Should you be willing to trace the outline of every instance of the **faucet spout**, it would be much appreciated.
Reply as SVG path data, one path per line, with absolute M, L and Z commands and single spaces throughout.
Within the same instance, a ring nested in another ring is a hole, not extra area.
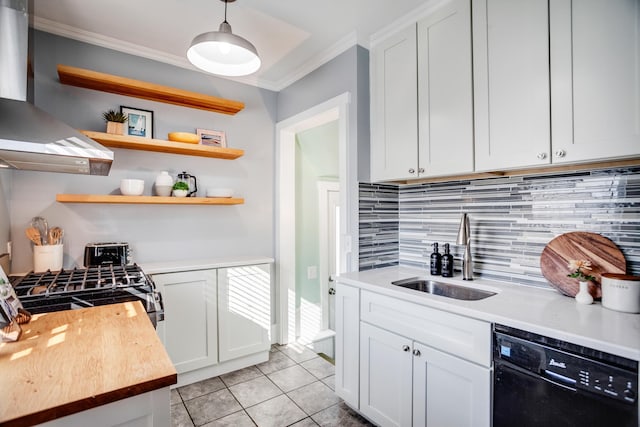
M 462 266 L 463 280 L 473 280 L 473 263 L 471 253 L 471 235 L 469 218 L 467 214 L 463 212 L 458 233 L 456 244 L 465 246 L 462 262 Z

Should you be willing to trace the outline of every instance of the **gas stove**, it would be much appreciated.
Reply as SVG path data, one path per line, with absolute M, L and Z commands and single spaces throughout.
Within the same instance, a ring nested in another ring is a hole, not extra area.
M 142 270 L 137 264 L 131 265 L 106 265 L 57 271 L 50 271 L 39 273 L 32 272 L 18 279 L 13 285 L 18 298 L 26 310 L 34 314 L 39 313 L 89 307 L 131 301 L 141 301 L 154 325 L 159 321 L 164 320 L 164 313 L 162 299 L 153 282 Z

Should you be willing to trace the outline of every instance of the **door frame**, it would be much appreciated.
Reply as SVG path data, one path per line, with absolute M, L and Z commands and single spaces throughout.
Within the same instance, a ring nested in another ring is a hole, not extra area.
M 295 151 L 296 133 L 333 121 L 338 120 L 338 141 L 340 200 L 341 210 L 339 230 L 341 242 L 340 255 L 341 264 L 346 272 L 357 268 L 358 256 L 357 251 L 357 209 L 358 197 L 356 141 L 349 141 L 349 105 L 351 101 L 351 94 L 346 92 L 276 124 L 276 219 L 275 223 L 276 283 L 276 330 L 273 335 L 277 343 L 285 344 L 295 340 L 296 333 L 295 328 L 296 311 L 295 268 L 296 251 L 295 238 Z M 356 214 L 350 215 L 351 210 Z

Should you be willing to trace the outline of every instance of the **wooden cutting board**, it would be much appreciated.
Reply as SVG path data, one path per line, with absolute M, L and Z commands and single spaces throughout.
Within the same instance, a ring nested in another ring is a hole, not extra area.
M 540 262 L 542 274 L 550 283 L 554 287 L 565 295 L 574 297 L 579 289 L 578 280 L 566 276 L 573 272 L 568 268 L 569 260 L 587 260 L 591 262 L 592 271 L 586 273 L 596 277 L 597 284 L 590 284 L 589 289 L 594 298 L 601 298 L 600 277 L 602 273 L 609 273 L 626 274 L 626 261 L 622 253 L 615 243 L 600 234 L 587 232 L 571 232 L 560 235 L 547 244 L 541 255 Z

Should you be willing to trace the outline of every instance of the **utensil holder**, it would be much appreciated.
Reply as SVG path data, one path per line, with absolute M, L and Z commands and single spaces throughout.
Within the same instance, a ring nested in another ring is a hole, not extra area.
M 58 271 L 62 269 L 63 261 L 63 244 L 56 245 L 41 245 L 33 246 L 34 266 L 34 272 L 44 272 L 48 270 L 54 271 Z

